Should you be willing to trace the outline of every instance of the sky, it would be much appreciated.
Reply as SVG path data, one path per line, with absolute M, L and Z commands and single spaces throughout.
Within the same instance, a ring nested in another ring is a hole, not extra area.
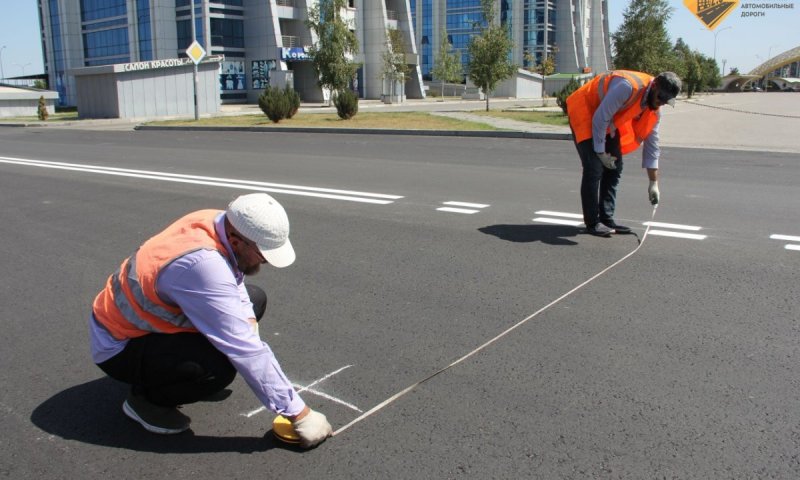
M 765 61 L 769 57 L 800 46 L 800 0 L 740 0 L 739 5 L 711 32 L 684 4 L 684 0 L 669 0 L 673 12 L 667 26 L 671 41 L 681 38 L 692 48 L 714 59 L 714 46 L 716 37 L 716 59 L 721 69 L 725 60 L 725 74 L 733 67 L 737 67 L 741 73 L 747 73 Z M 40 73 L 44 71 L 36 0 L 0 0 L 0 59 L 1 76 L 10 77 Z M 613 34 L 623 22 L 623 13 L 629 4 L 628 0 L 609 0 L 609 27 Z M 792 5 L 792 9 L 743 9 L 749 3 Z M 743 17 L 744 13 L 763 13 L 765 16 Z

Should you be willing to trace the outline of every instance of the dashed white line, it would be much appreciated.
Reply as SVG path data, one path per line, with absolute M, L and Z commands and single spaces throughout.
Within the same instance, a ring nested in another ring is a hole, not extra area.
M 442 207 L 435 209 L 438 211 L 454 213 L 469 214 L 479 213 L 479 210 L 461 208 L 447 207 Z
M 781 240 L 787 241 L 800 242 L 800 236 L 794 236 L 786 235 L 774 234 L 769 237 L 770 239 Z
M 569 220 L 565 219 L 550 218 L 544 217 L 537 217 L 532 219 L 534 222 L 547 223 L 552 224 L 573 226 L 577 227 L 583 225 L 582 221 Z
M 702 229 L 702 227 L 696 226 L 676 224 L 669 223 L 653 222 L 643 222 L 643 225 L 647 226 L 665 228 L 670 228 L 680 230 L 694 231 L 698 231 Z
M 579 214 L 570 213 L 545 210 L 535 211 L 535 214 L 540 215 L 554 216 L 561 217 L 581 219 L 583 218 L 583 215 Z
M 457 207 L 464 207 L 481 209 L 489 206 L 488 204 L 484 204 L 464 202 L 452 201 L 443 202 L 444 205 L 456 206 Z
M 705 235 L 687 233 L 675 232 L 663 230 L 655 230 L 651 229 L 649 233 L 651 235 L 679 238 L 698 240 L 703 240 L 708 237 Z
M 800 245 L 791 244 L 787 244 L 784 248 L 788 250 L 800 251 Z
M 450 206 L 446 207 L 440 207 L 436 209 L 436 211 L 465 214 L 472 214 L 477 213 L 483 209 L 491 205 L 485 204 L 456 201 L 447 201 L 441 204 Z M 467 207 L 465 208 L 458 208 L 460 207 Z
M 534 212 L 538 215 L 545 215 L 548 217 L 536 217 L 532 219 L 535 222 L 560 225 L 565 225 L 578 227 L 584 224 L 582 221 L 572 220 L 567 220 L 570 219 L 581 219 L 584 217 L 581 214 L 544 210 Z M 558 218 L 549 218 L 552 217 L 565 217 L 566 219 Z

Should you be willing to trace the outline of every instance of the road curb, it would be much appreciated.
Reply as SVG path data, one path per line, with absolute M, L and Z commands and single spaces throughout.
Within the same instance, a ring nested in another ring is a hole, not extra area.
M 134 130 L 163 131 L 171 130 L 186 131 L 219 131 L 285 133 L 326 133 L 349 134 L 386 135 L 432 136 L 467 137 L 539 139 L 552 140 L 572 140 L 572 135 L 568 133 L 544 132 L 499 131 L 431 130 L 407 130 L 385 129 L 363 129 L 312 127 L 259 127 L 191 126 L 164 126 L 136 125 Z

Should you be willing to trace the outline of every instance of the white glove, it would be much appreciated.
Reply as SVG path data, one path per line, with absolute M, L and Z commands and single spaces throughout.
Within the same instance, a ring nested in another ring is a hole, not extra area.
M 299 435 L 301 442 L 301 446 L 305 448 L 310 448 L 315 446 L 322 442 L 328 437 L 332 435 L 333 431 L 331 426 L 327 420 L 326 416 L 322 413 L 311 410 L 301 419 L 293 422 L 294 431 Z
M 616 158 L 611 155 L 607 153 L 596 153 L 605 168 L 613 170 L 617 168 L 616 165 Z
M 659 203 L 660 194 L 657 181 L 650 181 L 648 189 L 649 199 L 651 204 L 655 205 Z

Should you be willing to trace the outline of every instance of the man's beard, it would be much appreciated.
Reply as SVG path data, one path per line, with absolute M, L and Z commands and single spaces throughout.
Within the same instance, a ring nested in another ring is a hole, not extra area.
M 255 264 L 248 267 L 243 267 L 242 265 L 238 265 L 239 269 L 244 275 L 248 276 L 252 276 L 256 274 L 260 271 L 260 264 Z

